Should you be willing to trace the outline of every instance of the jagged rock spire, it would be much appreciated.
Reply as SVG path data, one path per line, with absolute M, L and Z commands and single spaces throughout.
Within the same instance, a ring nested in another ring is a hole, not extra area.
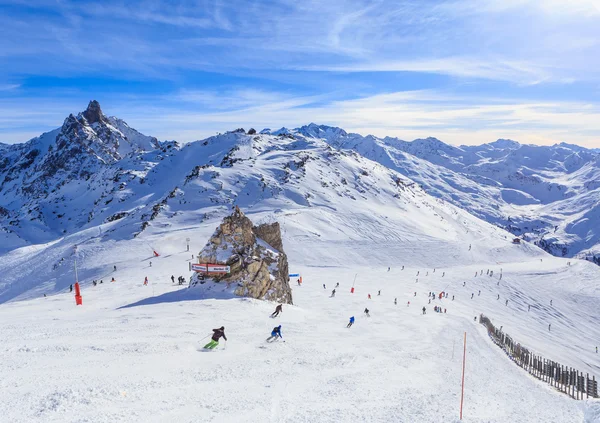
M 87 109 L 83 113 L 83 115 L 87 121 L 91 124 L 97 122 L 102 121 L 103 115 L 99 102 L 93 99 L 88 105 Z

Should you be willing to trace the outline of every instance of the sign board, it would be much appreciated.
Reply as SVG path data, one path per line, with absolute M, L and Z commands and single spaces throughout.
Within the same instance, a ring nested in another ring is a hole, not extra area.
M 192 264 L 192 270 L 197 272 L 208 273 L 230 273 L 230 266 L 223 265 L 217 264 Z
M 298 277 L 301 275 L 298 273 L 293 273 L 295 274 L 290 274 L 287 276 L 292 277 Z

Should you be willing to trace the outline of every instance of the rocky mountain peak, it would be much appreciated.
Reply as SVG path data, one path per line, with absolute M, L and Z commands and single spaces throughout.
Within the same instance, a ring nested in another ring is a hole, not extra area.
M 102 121 L 104 120 L 104 116 L 101 109 L 99 102 L 95 100 L 90 101 L 86 110 L 82 113 L 85 118 L 89 124 L 91 124 Z

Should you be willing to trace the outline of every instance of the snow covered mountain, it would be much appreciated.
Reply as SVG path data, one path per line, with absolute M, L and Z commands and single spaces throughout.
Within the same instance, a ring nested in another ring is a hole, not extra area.
M 417 183 L 429 194 L 454 204 L 474 215 L 535 243 L 555 255 L 600 258 L 600 225 L 596 225 L 600 207 L 600 156 L 597 151 L 563 143 L 549 147 L 523 145 L 511 140 L 501 140 L 479 146 L 450 146 L 434 138 L 406 141 L 347 133 L 344 129 L 312 124 L 295 129 L 263 130 L 259 134 L 236 130 L 180 147 L 176 142 L 162 142 L 139 133 L 118 118 L 105 116 L 97 101 L 92 101 L 84 112 L 67 117 L 61 127 L 23 144 L 0 145 L 0 251 L 9 251 L 17 247 L 52 241 L 65 235 L 117 221 L 128 228 L 128 236 L 139 234 L 157 218 L 190 213 L 209 218 L 236 204 L 246 208 L 285 203 L 308 207 L 325 204 L 335 209 L 338 199 L 369 199 L 373 195 L 389 201 L 400 198 L 403 191 L 418 192 Z
M 419 139 L 409 142 L 387 137 L 381 138 L 347 133 L 341 129 L 311 124 L 288 132 L 321 139 L 338 149 L 349 149 L 399 172 L 417 182 L 430 194 L 449 201 L 483 219 L 535 243 L 554 255 L 587 258 L 600 264 L 600 226 L 596 218 L 600 201 L 600 155 L 598 151 L 564 143 L 548 146 L 524 145 L 512 140 L 501 140 L 478 146 L 450 146 L 435 138 Z

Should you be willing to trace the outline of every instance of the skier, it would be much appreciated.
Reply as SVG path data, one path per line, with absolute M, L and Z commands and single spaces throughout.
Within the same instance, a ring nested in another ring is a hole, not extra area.
M 323 283 L 323 288 L 326 289 L 326 285 L 324 284 Z
M 471 299 L 473 299 L 474 295 L 474 293 L 472 293 Z
M 428 270 L 426 273 L 426 276 L 428 276 Z
M 477 272 L 475 272 L 475 277 L 477 277 Z
M 103 282 L 103 280 L 101 280 L 100 283 L 101 285 Z
M 418 277 L 420 272 L 420 271 L 418 271 L 417 274 Z
M 596 353 L 598 353 L 598 347 L 596 345 Z
M 389 272 L 390 271 L 390 267 L 389 266 L 387 271 Z
M 171 279 L 173 284 L 175 283 L 175 279 L 173 274 L 171 277 Z M 181 285 L 181 277 L 179 277 L 179 281 Z
M 300 286 L 301 286 L 301 283 L 299 278 L 297 281 L 297 285 Z
M 401 270 L 404 270 L 404 265 L 403 265 Z
M 480 296 L 481 292 L 481 290 L 478 291 L 478 296 Z
M 422 312 L 423 315 L 426 314 L 426 307 L 424 306 L 423 305 Z
M 224 326 L 221 327 L 217 329 L 213 329 L 213 334 L 209 343 L 204 346 L 205 349 L 213 349 L 219 345 L 219 340 L 222 336 L 226 342 L 228 340 L 227 339 L 224 332 Z
M 551 328 L 551 324 L 548 325 L 548 329 L 550 332 Z
M 277 317 L 282 311 L 282 304 L 279 304 L 276 308 L 274 312 L 272 313 L 270 317 L 273 318 Z
M 351 316 L 349 320 L 349 322 L 347 326 L 347 328 L 349 328 L 353 325 L 355 320 L 354 316 Z
M 497 300 L 499 300 L 500 296 L 498 293 Z
M 267 342 L 271 342 L 273 340 L 277 339 L 277 337 L 282 338 L 281 331 L 281 325 L 278 326 L 273 328 L 271 335 L 268 339 L 267 337 Z
M 508 298 L 505 303 L 506 307 L 508 304 Z
M 378 291 L 378 296 L 382 295 L 381 294 L 381 290 Z
M 97 284 L 97 283 L 94 279 L 93 284 L 95 287 Z
M 74 291 L 73 290 L 73 286 L 71 283 L 70 288 L 70 292 Z
M 336 288 L 339 287 L 340 284 L 338 283 L 340 282 L 336 283 Z
M 454 301 L 455 297 L 453 294 L 452 301 Z
M 417 293 L 418 292 L 414 292 L 414 296 L 416 297 Z
M 114 266 L 114 270 L 116 273 L 117 268 L 115 264 Z
M 436 269 L 434 267 L 433 272 L 434 274 L 436 270 Z
M 442 275 L 443 278 L 445 276 L 445 272 L 443 272 Z
M 148 285 L 148 279 L 149 278 L 145 277 L 144 284 L 145 286 Z
M 335 297 L 336 290 L 334 289 L 333 288 L 331 295 L 331 297 Z
M 428 304 L 431 304 L 431 299 L 429 299 L 428 302 Z
M 371 294 L 368 294 L 368 298 L 370 301 L 371 297 Z
M 528 305 L 528 311 L 530 311 L 530 307 L 532 306 Z
M 471 243 L 469 246 L 469 252 L 471 249 Z
M 466 283 L 466 282 L 467 281 L 463 282 L 463 287 L 465 287 Z
M 152 263 L 150 260 L 149 265 L 149 267 L 152 267 Z
M 550 304 L 552 307 L 552 300 L 550 300 Z
M 113 277 L 111 280 L 111 282 L 116 282 L 115 278 Z M 101 282 L 102 284 L 102 281 Z
M 367 317 L 370 317 L 368 308 L 365 308 L 364 313 Z
M 397 305 L 397 298 L 394 299 L 394 304 Z

